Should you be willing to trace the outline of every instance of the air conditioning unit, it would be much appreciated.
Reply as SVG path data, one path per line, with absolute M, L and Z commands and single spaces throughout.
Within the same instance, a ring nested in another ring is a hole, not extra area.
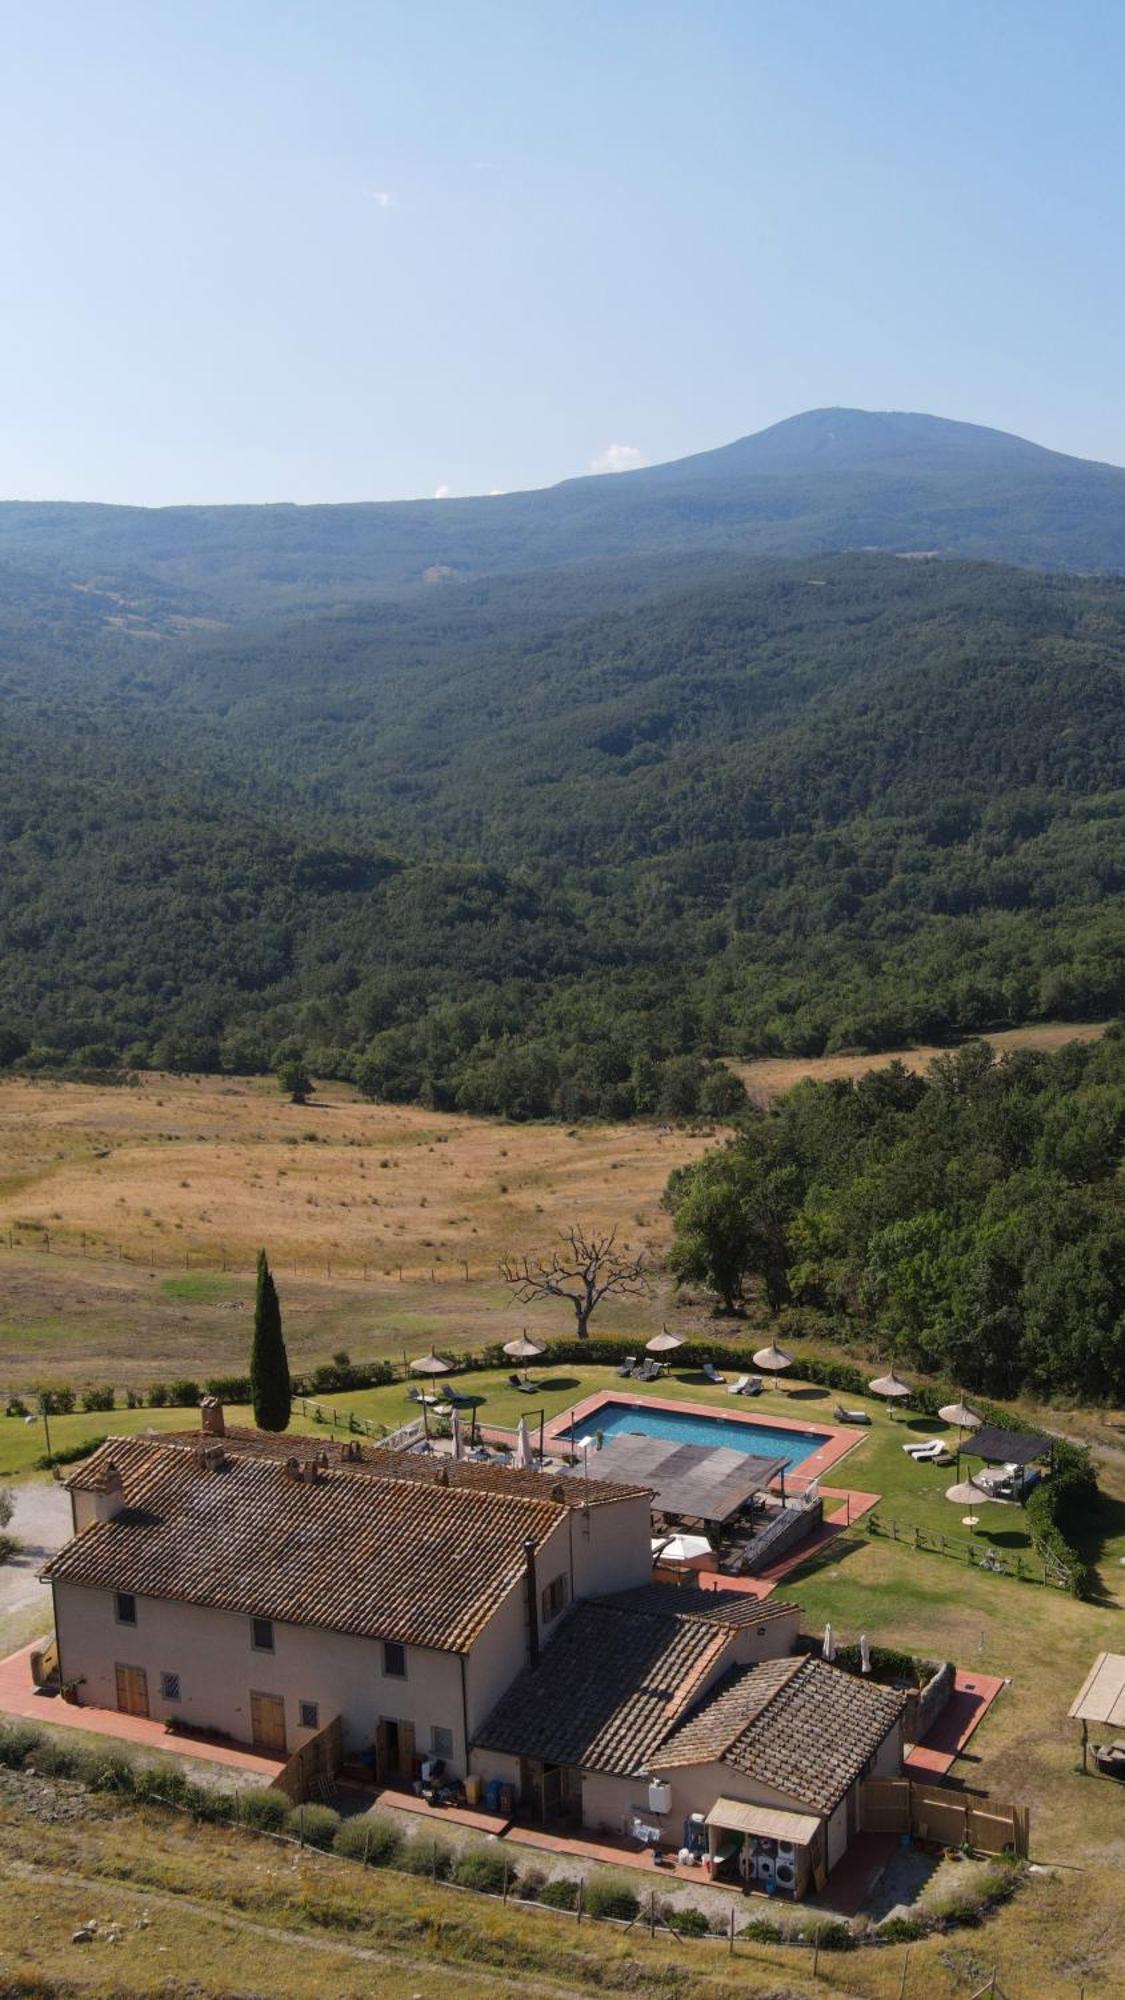
M 755 1875 L 757 1880 L 765 1885 L 775 1880 L 775 1855 L 758 1852 L 755 1858 Z
M 777 1888 L 781 1890 L 794 1890 L 796 1885 L 796 1866 L 795 1859 L 783 1857 L 779 1851 L 776 1864 L 775 1881 Z
M 793 1842 L 779 1840 L 776 1849 L 776 1858 L 779 1866 L 783 1861 L 792 1864 L 796 1862 L 796 1848 Z

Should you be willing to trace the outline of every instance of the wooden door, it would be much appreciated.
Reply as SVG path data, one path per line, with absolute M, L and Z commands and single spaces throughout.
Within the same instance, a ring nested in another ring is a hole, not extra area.
M 284 1701 L 275 1695 L 251 1691 L 252 1738 L 254 1747 L 270 1754 L 283 1755 L 287 1753 L 287 1744 Z
M 415 1734 L 413 1722 L 400 1720 L 398 1726 L 399 1752 L 399 1765 L 402 1776 L 409 1781 L 414 1780 Z
M 147 1689 L 147 1678 L 145 1670 L 133 1666 L 117 1664 L 115 1668 L 117 1704 L 119 1711 L 131 1715 L 148 1718 L 150 1712 Z

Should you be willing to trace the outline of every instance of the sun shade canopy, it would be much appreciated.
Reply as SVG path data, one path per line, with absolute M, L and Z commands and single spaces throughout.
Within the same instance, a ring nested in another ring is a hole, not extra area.
M 754 1353 L 753 1362 L 755 1366 L 768 1372 L 779 1372 L 792 1366 L 794 1357 L 774 1343 Z
M 645 1352 L 654 1354 L 665 1353 L 675 1351 L 685 1344 L 683 1339 L 670 1332 L 666 1328 L 646 1342 Z
M 979 1457 L 987 1463 L 1025 1465 L 1050 1456 L 1052 1442 L 1047 1436 L 1003 1430 L 986 1424 L 961 1446 L 963 1455 Z
M 897 1399 L 906 1397 L 913 1393 L 911 1387 L 892 1368 L 888 1374 L 869 1382 L 868 1387 L 871 1392 L 883 1398 Z
M 1098 1655 L 1078 1695 L 1068 1711 L 1069 1717 L 1125 1729 L 1125 1655 L 1102 1652 Z
M 437 1376 L 452 1372 L 452 1365 L 432 1351 L 425 1356 L 410 1362 L 410 1369 L 413 1374 Z
M 705 1824 L 729 1831 L 735 1831 L 805 1846 L 812 1842 L 822 1823 L 821 1817 L 724 1798 L 719 1798 L 705 1817 Z
M 655 1511 L 688 1519 L 723 1523 L 756 1495 L 767 1490 L 772 1480 L 787 1469 L 785 1457 L 758 1457 L 730 1447 L 707 1447 L 636 1433 L 618 1432 L 609 1437 L 591 1460 L 598 1479 L 650 1487 Z
M 514 1360 L 529 1360 L 540 1357 L 545 1351 L 544 1347 L 533 1340 L 525 1334 L 503 1344 L 503 1352 Z

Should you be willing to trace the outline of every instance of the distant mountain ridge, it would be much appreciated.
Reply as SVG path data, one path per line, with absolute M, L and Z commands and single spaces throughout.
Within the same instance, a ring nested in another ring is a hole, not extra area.
M 923 414 L 824 408 L 804 413 L 722 447 L 655 467 L 613 476 L 586 476 L 540 490 L 457 500 L 148 509 L 64 503 L 0 503 L 0 561 L 120 593 L 151 610 L 217 617 L 267 616 L 419 590 L 452 580 L 669 554 L 728 554 L 775 559 L 868 549 L 897 553 L 924 551 L 1051 570 L 1125 572 L 1125 468 L 1066 456 L 1000 431 Z

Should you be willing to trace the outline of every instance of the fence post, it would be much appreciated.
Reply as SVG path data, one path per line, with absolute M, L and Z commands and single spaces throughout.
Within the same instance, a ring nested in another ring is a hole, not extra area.
M 580 1878 L 579 1881 L 576 1903 L 576 1921 L 579 1925 L 582 1920 L 583 1912 L 584 1878 Z
M 431 1878 L 435 1883 L 437 1879 L 437 1856 L 438 1850 L 436 1837 L 432 1843 L 431 1872 Z
M 650 1891 L 650 1899 L 649 1922 L 650 1938 L 655 1936 L 655 1891 Z
M 735 1938 L 735 1913 L 733 1904 L 732 1903 L 729 1914 L 729 1930 L 728 1955 L 733 1956 L 734 1952 Z
M 900 1984 L 899 1995 L 899 2000 L 903 2000 L 906 1993 L 906 1989 L 909 1965 L 910 1953 L 910 1946 L 908 1945 L 904 1959 Z
M 503 1871 L 502 1901 L 505 1905 L 508 1899 L 509 1883 L 509 1869 L 506 1854 L 504 1858 Z

